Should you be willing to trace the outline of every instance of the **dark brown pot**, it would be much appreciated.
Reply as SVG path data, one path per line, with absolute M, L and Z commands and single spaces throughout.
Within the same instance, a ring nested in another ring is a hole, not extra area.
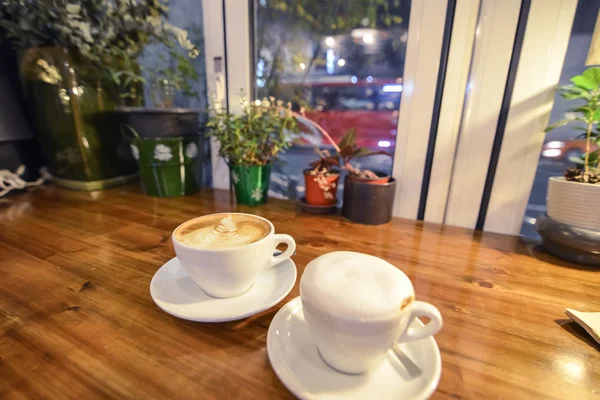
M 348 179 L 353 180 L 351 181 L 375 185 L 384 184 L 388 182 L 390 178 L 390 176 L 384 173 L 373 171 L 377 176 L 377 178 L 362 178 L 350 175 L 348 175 Z
M 579 264 L 597 267 L 600 267 L 600 231 L 581 228 L 562 223 L 552 219 L 547 214 L 538 218 L 536 222 L 536 228 L 542 239 L 543 245 L 551 254 L 568 261 Z
M 333 205 L 337 203 L 337 189 L 340 176 L 339 172 L 332 173 L 326 177 L 327 183 L 331 188 L 329 192 L 333 195 L 333 198 L 326 198 L 324 191 L 315 180 L 313 175 L 310 175 L 311 168 L 303 171 L 305 180 L 306 196 L 306 202 L 311 205 L 325 206 L 326 205 Z
M 388 183 L 376 184 L 360 181 L 352 179 L 347 176 L 344 183 L 344 192 L 342 214 L 350 220 L 363 224 L 374 225 L 383 224 L 391 221 L 393 209 L 396 186 L 396 182 L 394 178 L 388 178 Z

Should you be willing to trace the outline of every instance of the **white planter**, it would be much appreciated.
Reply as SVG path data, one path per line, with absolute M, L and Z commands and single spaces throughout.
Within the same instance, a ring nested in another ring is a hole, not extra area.
M 567 181 L 562 177 L 551 177 L 549 180 L 547 204 L 547 213 L 550 218 L 558 222 L 585 229 L 600 231 L 600 211 L 598 207 L 600 203 L 600 184 L 589 184 Z

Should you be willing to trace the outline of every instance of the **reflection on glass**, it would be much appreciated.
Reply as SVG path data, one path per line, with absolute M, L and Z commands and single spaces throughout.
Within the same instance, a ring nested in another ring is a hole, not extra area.
M 305 108 L 307 117 L 321 125 L 338 142 L 349 128 L 356 128 L 358 146 L 393 152 L 401 97 L 411 0 L 306 0 L 255 0 L 255 84 L 257 98 L 273 96 L 293 103 L 294 109 Z M 316 129 L 307 126 L 297 144 L 283 156 L 280 165 L 275 165 L 270 194 L 277 197 L 292 198 L 304 190 L 302 172 L 316 157 L 312 145 L 327 148 L 327 143 Z M 387 156 L 376 156 L 360 159 L 361 167 L 391 174 L 392 158 Z
M 581 133 L 575 129 L 573 124 L 548 132 L 541 152 L 540 158 L 522 227 L 521 234 L 526 237 L 533 238 L 539 237 L 535 229 L 535 224 L 538 217 L 546 212 L 546 203 L 548 179 L 553 176 L 562 176 L 566 169 L 575 165 L 585 151 L 585 140 L 576 138 Z M 596 20 L 600 7 L 600 3 L 595 0 L 580 0 L 577 9 L 560 80 L 559 86 L 570 84 L 569 78 L 580 74 L 589 67 L 586 62 Z M 565 118 L 565 112 L 574 107 L 572 103 L 564 99 L 557 93 L 555 97 L 549 124 Z

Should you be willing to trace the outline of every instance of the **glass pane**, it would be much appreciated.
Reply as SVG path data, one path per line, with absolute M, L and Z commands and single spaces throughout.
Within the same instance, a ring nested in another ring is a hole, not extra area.
M 348 129 L 355 128 L 359 146 L 393 153 L 400 105 L 411 1 L 407 0 L 313 0 L 300 2 L 296 0 L 255 0 L 255 93 L 258 98 L 273 96 L 279 99 L 292 102 L 294 108 L 305 107 L 307 117 L 320 124 L 338 143 Z M 282 156 L 272 175 L 270 196 L 293 199 L 304 191 L 303 171 L 317 156 L 313 147 L 332 148 L 316 129 L 306 128 L 300 140 Z M 358 167 L 391 174 L 393 157 L 378 155 L 363 158 L 354 163 Z
M 546 202 L 548 183 L 549 178 L 555 176 L 563 176 L 565 171 L 569 168 L 577 165 L 585 151 L 585 140 L 577 137 L 581 132 L 575 128 L 574 123 L 553 130 L 547 133 L 538 166 L 522 227 L 521 234 L 526 237 L 539 238 L 535 228 L 536 219 L 546 212 Z M 559 86 L 570 84 L 570 78 L 580 74 L 591 65 L 585 66 L 600 5 L 596 0 L 580 0 L 577 8 L 572 30 L 560 80 Z M 554 105 L 551 113 L 550 124 L 563 119 L 567 111 L 575 106 L 573 101 L 565 100 L 557 93 L 554 100 Z
M 173 107 L 180 108 L 188 108 L 204 110 L 208 108 L 208 101 L 206 80 L 204 42 L 203 25 L 202 27 L 203 15 L 202 2 L 197 0 L 170 0 L 169 5 L 169 22 L 173 25 L 186 31 L 188 39 L 199 49 L 199 54 L 192 62 L 192 66 L 198 75 L 198 80 L 188 79 L 190 90 L 194 95 L 190 96 L 184 95 L 180 89 L 176 91 L 173 98 Z M 146 46 L 141 62 L 144 77 L 147 82 L 153 82 L 153 76 L 151 72 L 153 69 L 169 67 L 176 68 L 176 61 L 165 56 L 167 48 L 161 44 Z M 210 161 L 210 144 L 209 140 L 202 140 L 203 151 L 201 183 L 201 187 L 212 187 L 212 173 Z M 147 107 L 160 107 L 156 102 L 161 100 L 151 85 L 146 85 L 144 95 Z M 201 111 L 199 124 L 202 130 L 206 123 L 207 114 Z

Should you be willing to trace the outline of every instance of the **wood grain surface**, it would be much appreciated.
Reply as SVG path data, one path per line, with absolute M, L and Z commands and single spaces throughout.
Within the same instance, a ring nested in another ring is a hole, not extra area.
M 307 262 L 320 255 L 335 250 L 359 251 L 383 258 L 402 269 L 413 281 L 418 299 L 434 304 L 443 313 L 444 327 L 436 337 L 442 356 L 442 379 L 433 398 L 574 399 L 600 398 L 600 346 L 563 314 L 566 307 L 582 311 L 600 311 L 600 272 L 564 263 L 516 238 L 398 219 L 379 227 L 354 224 L 338 216 L 315 216 L 300 213 L 294 203 L 271 199 L 267 205 L 256 207 L 235 206 L 228 192 L 210 191 L 184 198 L 158 199 L 144 196 L 136 185 L 92 194 L 44 187 L 0 201 L 0 399 L 112 398 L 117 399 L 293 399 L 271 369 L 265 347 L 267 327 L 280 307 L 299 294 L 297 285 L 281 304 L 256 316 L 236 322 L 212 324 L 195 323 L 177 319 L 159 310 L 149 295 L 149 282 L 159 267 L 174 256 L 170 234 L 178 224 L 195 216 L 232 210 L 262 215 L 273 222 L 277 232 L 291 234 L 297 242 L 297 253 L 293 258 L 301 274 Z

